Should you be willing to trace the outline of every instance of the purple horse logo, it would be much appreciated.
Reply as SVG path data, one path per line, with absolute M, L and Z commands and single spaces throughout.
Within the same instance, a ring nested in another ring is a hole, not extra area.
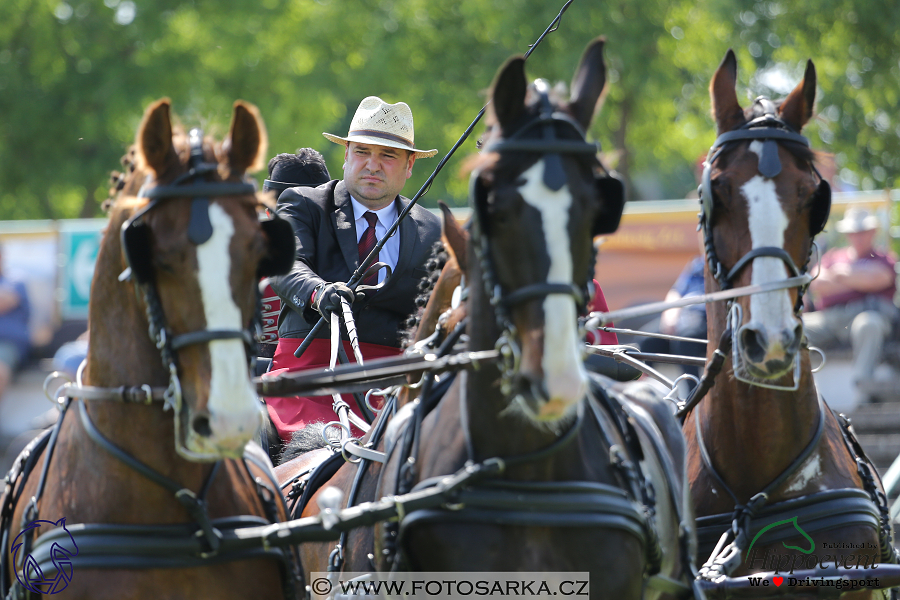
M 33 529 L 46 525 L 61 527 L 67 535 L 74 552 L 66 549 L 60 543 L 55 541 L 50 548 L 50 556 L 56 571 L 55 576 L 51 578 L 46 578 L 36 559 L 30 554 L 26 555 L 21 572 L 16 569 L 16 578 L 23 587 L 36 594 L 55 594 L 64 590 L 72 579 L 73 569 L 71 558 L 78 554 L 78 548 L 71 534 L 65 527 L 65 517 L 56 522 L 41 520 L 36 520 L 28 524 L 18 535 L 14 541 L 12 547 L 14 565 L 19 565 L 19 558 L 18 554 L 23 545 L 24 541 L 19 541 L 24 535 Z M 61 538 L 64 543 L 66 538 Z

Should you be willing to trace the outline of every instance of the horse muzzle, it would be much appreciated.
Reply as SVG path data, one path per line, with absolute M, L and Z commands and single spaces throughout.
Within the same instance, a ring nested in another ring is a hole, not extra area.
M 773 379 L 783 376 L 791 370 L 798 358 L 799 349 L 802 336 L 802 324 L 796 319 L 796 323 L 791 327 L 773 329 L 764 327 L 760 324 L 752 321 L 737 330 L 735 345 L 739 352 L 749 373 L 755 377 L 766 379 Z

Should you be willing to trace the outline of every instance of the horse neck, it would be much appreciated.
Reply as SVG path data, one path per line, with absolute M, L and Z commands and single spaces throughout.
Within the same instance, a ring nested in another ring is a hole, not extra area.
M 85 385 L 102 387 L 137 386 L 167 387 L 168 375 L 162 364 L 160 354 L 150 337 L 143 301 L 138 299 L 137 287 L 131 282 L 118 282 L 118 275 L 124 269 L 119 232 L 125 217 L 120 210 L 112 215 L 99 251 L 93 278 L 89 311 L 89 347 L 83 381 Z M 179 480 L 199 480 L 203 465 L 183 460 L 174 450 L 174 423 L 171 411 L 164 412 L 159 402 L 148 405 L 125 404 L 115 401 L 88 401 L 89 416 L 105 438 L 156 470 Z M 78 426 L 84 451 L 96 453 L 106 459 L 109 455 L 86 436 L 83 428 Z
M 786 469 L 802 452 L 814 435 L 819 421 L 819 404 L 811 370 L 808 350 L 803 348 L 798 358 L 801 362 L 799 383 L 797 391 L 781 391 L 748 384 L 738 380 L 733 375 L 730 356 L 706 399 L 701 402 L 695 417 L 700 419 L 706 448 L 719 475 L 743 501 L 760 491 Z M 711 358 L 726 325 L 727 308 L 720 303 L 708 304 L 709 323 L 708 328 L 709 344 L 707 359 Z
M 500 370 L 492 365 L 468 370 L 464 392 L 466 396 L 464 409 L 473 447 L 478 460 L 496 456 L 505 457 L 515 456 L 546 447 L 556 439 L 557 435 L 546 428 L 539 427 L 532 421 L 524 416 L 518 408 L 510 405 L 510 401 L 500 391 Z M 473 242 L 469 242 L 468 264 L 471 275 L 469 289 L 467 333 L 469 337 L 469 351 L 493 350 L 500 333 L 494 310 L 484 285 L 482 267 L 473 250 Z M 536 477 L 530 466 L 526 469 L 530 477 Z

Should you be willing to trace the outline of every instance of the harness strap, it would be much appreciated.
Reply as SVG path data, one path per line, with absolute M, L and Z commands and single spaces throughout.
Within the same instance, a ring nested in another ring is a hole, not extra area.
M 158 485 L 171 492 L 200 526 L 203 532 L 203 538 L 209 545 L 209 549 L 214 552 L 218 549 L 221 534 L 212 527 L 207 510 L 205 499 L 205 494 L 208 490 L 210 483 L 218 468 L 218 461 L 211 470 L 205 481 L 201 492 L 199 496 L 189 489 L 182 486 L 175 481 L 159 473 L 121 449 L 104 437 L 91 420 L 83 401 L 78 401 L 80 420 L 86 432 L 95 443 L 118 460 Z
M 19 455 L 4 480 L 3 503 L 0 508 L 0 550 L 4 557 L 9 556 L 10 534 L 13 515 L 24 491 L 25 484 L 51 439 L 51 429 L 43 431 L 26 446 Z M 5 597 L 11 586 L 11 571 L 9 561 L 0 559 L 0 587 L 1 595 Z
M 757 510 L 767 502 L 772 493 L 794 473 L 798 470 L 815 449 L 821 439 L 824 429 L 826 408 L 822 399 L 821 395 L 817 395 L 819 412 L 819 418 L 813 436 L 801 452 L 788 466 L 785 470 L 772 481 L 760 492 L 756 494 L 753 498 L 762 498 L 762 504 L 755 505 Z M 695 430 L 703 464 L 707 470 L 733 499 L 736 505 L 741 505 L 736 495 L 720 476 L 713 465 L 704 442 L 699 418 L 695 418 Z
M 683 423 L 685 417 L 705 396 L 713 386 L 716 378 L 722 369 L 733 344 L 733 333 L 730 325 L 723 333 L 719 341 L 719 346 L 714 352 L 713 357 L 706 366 L 701 380 L 698 385 L 693 388 L 690 395 L 683 405 L 679 406 L 675 416 Z
M 855 488 L 847 488 L 821 491 L 801 497 L 770 504 L 759 509 L 758 513 L 749 519 L 747 526 L 747 535 L 752 539 L 767 526 L 787 518 L 797 517 L 797 521 L 808 534 L 846 526 L 863 526 L 879 530 L 879 513 L 866 491 Z M 723 532 L 727 532 L 732 524 L 733 512 L 697 517 L 698 548 L 701 556 L 708 556 Z M 798 531 L 788 526 L 770 529 L 757 541 L 761 545 L 768 545 L 797 537 Z
M 254 343 L 251 334 L 246 330 L 200 330 L 179 335 L 172 338 L 171 345 L 172 350 L 178 350 L 186 346 L 200 344 L 218 340 L 239 339 L 243 341 L 248 347 Z
M 46 576 L 57 571 L 53 561 L 53 548 L 59 542 L 67 546 L 69 533 L 78 542 L 77 567 L 96 569 L 153 569 L 194 568 L 253 558 L 276 558 L 287 565 L 288 557 L 280 547 L 237 544 L 243 530 L 270 525 L 264 518 L 247 515 L 215 519 L 211 522 L 225 542 L 220 552 L 208 552 L 207 546 L 198 535 L 199 531 L 191 524 L 160 525 L 88 524 L 67 525 L 66 530 L 59 527 L 39 537 L 31 554 Z
M 118 401 L 128 403 L 148 404 L 153 402 L 165 400 L 165 393 L 167 388 L 157 387 L 152 387 L 148 385 L 136 386 L 123 386 L 111 388 L 81 385 L 73 383 L 67 383 L 60 389 L 60 395 L 72 399 L 78 398 L 86 400 Z
M 882 562 L 897 564 L 900 563 L 900 553 L 892 544 L 892 524 L 888 502 L 880 475 L 860 444 L 852 427 L 850 419 L 843 414 L 839 414 L 838 418 L 846 448 L 857 464 L 857 471 L 863 483 L 864 488 L 871 500 L 878 509 L 880 525 L 878 529 Z

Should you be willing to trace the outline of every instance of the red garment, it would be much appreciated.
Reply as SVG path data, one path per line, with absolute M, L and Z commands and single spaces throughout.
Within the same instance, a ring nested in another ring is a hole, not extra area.
M 331 396 L 300 397 L 265 397 L 268 412 L 273 423 L 281 438 L 286 442 L 290 440 L 293 433 L 309 424 L 317 422 L 329 422 L 338 420 L 333 410 L 333 400 Z M 269 377 L 286 372 L 323 369 L 328 367 L 330 356 L 330 340 L 322 339 L 315 339 L 299 359 L 293 355 L 303 340 L 298 338 L 280 338 L 273 360 L 271 371 L 263 377 Z M 398 355 L 401 351 L 396 348 L 360 342 L 360 349 L 365 360 Z M 355 400 L 350 394 L 343 394 L 342 398 L 356 414 L 361 416 Z M 349 342 L 343 341 L 344 347 L 350 362 L 356 362 Z M 361 437 L 362 432 L 351 426 L 352 436 Z M 373 396 L 372 404 L 378 407 L 378 403 Z
M 274 345 L 278 339 L 278 327 L 277 320 L 282 306 L 282 302 L 272 288 L 268 278 L 265 278 L 260 282 L 266 284 L 262 293 L 262 335 L 260 342 Z
M 268 412 L 279 434 L 284 441 L 289 441 L 293 432 L 303 428 L 310 423 L 335 421 L 337 418 L 332 408 L 333 400 L 330 396 L 302 397 L 265 397 Z M 330 341 L 325 339 L 315 339 L 300 358 L 294 357 L 294 352 L 304 340 L 296 338 L 279 338 L 271 369 L 264 377 L 271 377 L 286 372 L 328 368 L 330 356 Z M 372 359 L 398 355 L 402 352 L 396 348 L 360 342 L 360 349 L 365 359 Z M 601 288 L 595 279 L 596 294 L 589 306 L 589 310 L 607 312 L 609 309 Z M 615 345 L 619 343 L 615 333 L 600 331 L 600 345 Z M 360 414 L 355 401 L 349 393 L 341 396 L 355 413 Z M 351 362 L 356 363 L 349 342 L 343 341 L 345 350 Z M 353 436 L 361 436 L 362 432 L 351 426 Z M 594 343 L 592 334 L 588 333 L 588 343 Z
M 840 264 L 855 265 L 862 265 L 866 263 L 881 263 L 893 270 L 896 261 L 894 257 L 880 252 L 873 249 L 870 255 L 852 260 L 849 253 L 851 248 L 847 247 L 831 249 L 823 255 L 820 266 L 827 268 Z M 868 296 L 876 296 L 892 301 L 896 290 L 895 282 L 892 280 L 891 284 L 884 289 L 876 292 L 863 292 L 852 290 L 836 294 L 823 296 L 815 300 L 816 310 L 822 310 L 837 305 L 844 305 L 864 299 Z
M 591 312 L 608 312 L 609 310 L 605 297 L 597 281 L 593 280 L 594 287 L 596 291 L 593 301 L 589 305 L 588 310 Z M 619 344 L 616 333 L 600 331 L 600 342 L 594 342 L 594 335 L 591 331 L 587 333 L 586 341 L 590 344 L 605 345 L 615 345 Z M 609 324 L 611 328 L 615 324 Z

